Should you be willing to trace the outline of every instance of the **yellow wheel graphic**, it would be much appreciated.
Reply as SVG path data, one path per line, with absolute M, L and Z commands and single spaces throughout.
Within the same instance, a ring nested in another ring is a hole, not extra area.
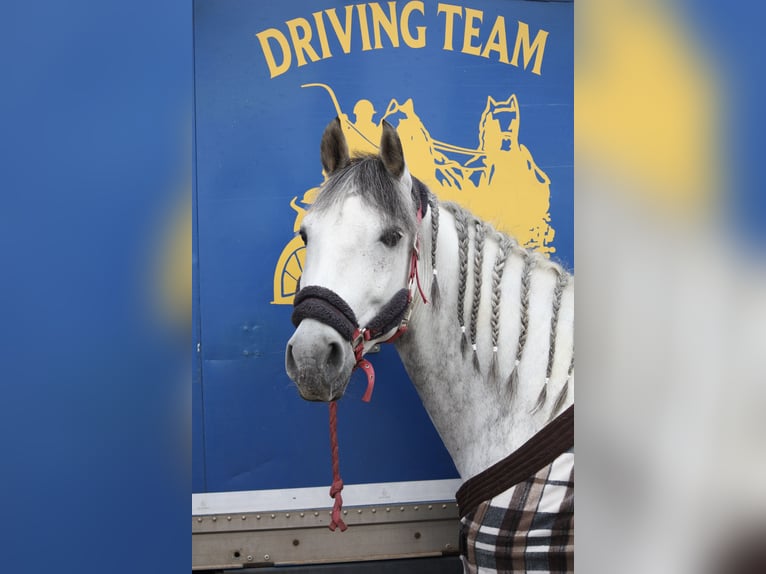
M 284 248 L 277 263 L 273 280 L 274 298 L 271 304 L 292 304 L 294 296 L 297 290 L 298 281 L 302 273 L 305 255 L 305 247 L 300 237 L 296 236 Z

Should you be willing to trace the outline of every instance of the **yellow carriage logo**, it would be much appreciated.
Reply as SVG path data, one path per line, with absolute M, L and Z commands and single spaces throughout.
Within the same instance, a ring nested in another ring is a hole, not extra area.
M 372 102 L 365 99 L 358 100 L 353 107 L 354 122 L 342 111 L 334 91 L 327 84 L 303 84 L 303 88 L 318 87 L 326 89 L 340 119 L 351 153 L 377 153 L 383 118 L 398 130 L 410 172 L 425 183 L 441 200 L 459 203 L 486 221 L 511 234 L 522 244 L 546 254 L 555 251 L 551 245 L 555 232 L 550 223 L 550 179 L 536 164 L 530 151 L 519 142 L 520 112 L 518 100 L 515 93 L 501 101 L 489 96 L 478 121 L 478 141 L 475 147 L 462 147 L 437 140 L 432 136 L 415 110 L 415 104 L 412 97 L 401 103 L 394 99 L 389 102 L 379 121 L 374 121 L 376 111 Z M 291 304 L 302 271 L 304 248 L 302 241 L 296 235 L 283 249 L 275 268 L 273 304 Z M 305 192 L 300 201 L 296 195 L 289 203 L 296 213 L 293 231 L 299 230 L 303 216 L 319 191 L 314 187 Z

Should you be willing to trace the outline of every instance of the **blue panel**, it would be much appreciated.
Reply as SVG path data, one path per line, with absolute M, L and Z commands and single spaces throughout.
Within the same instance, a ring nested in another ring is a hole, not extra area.
M 198 244 L 199 238 L 197 221 L 198 217 L 197 187 L 196 176 L 196 148 L 192 158 L 192 192 L 193 196 L 192 213 L 192 243 L 193 247 L 192 258 L 192 351 L 192 450 L 192 492 L 202 492 L 206 491 L 205 479 L 204 409 L 204 398 L 202 386 L 202 367 L 201 354 L 196 351 L 201 345 L 201 326 L 199 308 L 199 271 Z M 197 124 L 193 117 L 193 128 Z
M 327 404 L 303 402 L 284 373 L 284 367 L 262 358 L 205 361 L 205 401 L 208 478 L 208 490 L 213 491 L 283 488 L 326 485 L 331 482 Z M 362 483 L 456 477 L 456 472 L 429 420 L 393 349 L 389 348 L 373 359 L 379 376 L 372 402 L 367 404 L 360 402 L 365 385 L 362 374 L 355 374 L 349 390 L 339 406 L 339 437 L 343 476 L 346 483 Z
M 303 17 L 313 32 L 312 49 L 322 55 L 314 13 L 336 6 L 339 21 L 344 22 L 344 3 L 296 1 L 199 0 L 195 1 L 195 66 L 199 313 L 202 354 L 201 404 L 194 416 L 204 417 L 204 446 L 195 441 L 195 455 L 205 457 L 205 491 L 218 491 L 316 486 L 331 482 L 326 405 L 303 402 L 284 372 L 284 346 L 292 332 L 290 305 L 278 304 L 274 283 L 281 254 L 289 254 L 297 209 L 290 202 L 321 182 L 319 143 L 323 128 L 338 113 L 326 89 L 300 87 L 305 83 L 322 83 L 331 86 L 342 112 L 352 117 L 355 103 L 365 98 L 375 106 L 378 121 L 393 98 L 401 104 L 411 97 L 417 114 L 434 138 L 465 148 L 477 148 L 479 120 L 490 96 L 499 102 L 516 93 L 521 117 L 521 141 L 531 152 L 537 167 L 550 177 L 550 218 L 556 236 L 549 244 L 555 257 L 573 268 L 573 233 L 572 4 L 549 3 L 484 0 L 470 3 L 483 12 L 481 32 L 474 42 L 486 45 L 499 15 L 505 18 L 509 56 L 513 52 L 517 21 L 525 22 L 533 34 L 542 29 L 548 32 L 542 73 L 499 62 L 495 51 L 486 58 L 462 52 L 463 32 L 456 19 L 452 50 L 444 50 L 445 16 L 437 14 L 437 3 L 426 2 L 424 13 L 412 12 L 409 29 L 425 25 L 426 45 L 419 49 L 407 47 L 400 33 L 398 49 L 384 34 L 381 49 L 363 50 L 360 28 L 352 28 L 350 53 L 345 54 L 324 14 L 331 57 L 299 66 L 292 47 L 290 69 L 271 78 L 263 49 L 256 35 L 272 27 L 289 39 L 287 20 Z M 341 403 L 339 413 L 342 472 L 347 483 L 455 478 L 457 474 L 392 347 L 372 358 L 378 377 L 371 405 L 359 402 L 364 386 L 360 374 Z M 412 3 L 397 2 L 397 14 Z M 195 466 L 195 490 L 201 489 Z

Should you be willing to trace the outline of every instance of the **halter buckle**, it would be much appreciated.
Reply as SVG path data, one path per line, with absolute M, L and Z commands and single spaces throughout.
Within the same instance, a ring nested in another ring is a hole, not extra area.
M 367 332 L 367 328 L 361 328 L 356 331 L 353 339 L 351 343 L 353 348 L 354 352 L 357 352 L 357 349 L 362 348 L 366 338 L 365 336 Z
M 414 298 L 412 298 L 409 303 L 406 310 L 404 315 L 400 323 L 399 330 L 407 330 L 408 326 L 412 313 L 414 305 L 413 304 Z

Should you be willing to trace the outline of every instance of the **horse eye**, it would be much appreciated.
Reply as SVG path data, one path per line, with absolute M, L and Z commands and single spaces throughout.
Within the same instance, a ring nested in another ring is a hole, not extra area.
M 299 234 L 305 246 L 306 244 L 307 246 L 308 238 L 307 240 L 307 235 L 304 229 L 300 229 Z
M 402 236 L 401 232 L 396 229 L 392 228 L 385 231 L 380 238 L 381 242 L 388 247 L 393 247 L 397 245 Z

